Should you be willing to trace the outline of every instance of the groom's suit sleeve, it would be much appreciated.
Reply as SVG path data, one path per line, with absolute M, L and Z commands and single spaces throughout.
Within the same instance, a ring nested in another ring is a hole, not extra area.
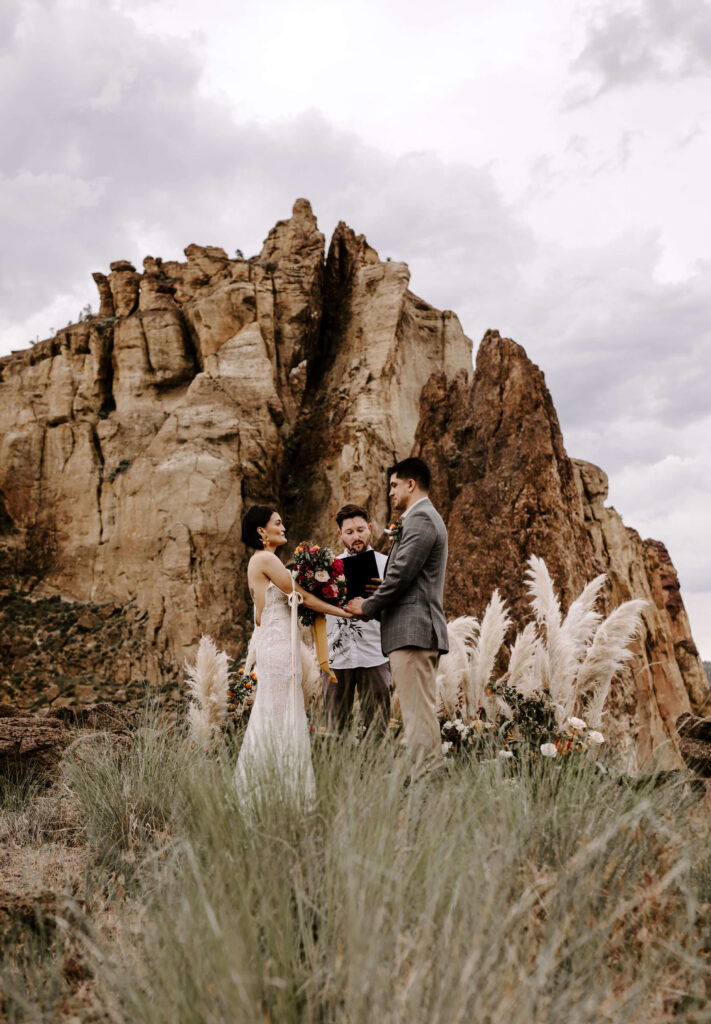
M 363 602 L 362 609 L 366 618 L 378 618 L 383 609 L 396 602 L 402 594 L 412 583 L 419 573 L 426 561 L 436 540 L 437 532 L 434 524 L 428 515 L 413 513 L 404 527 L 396 552 L 388 561 L 386 578 L 374 594 Z

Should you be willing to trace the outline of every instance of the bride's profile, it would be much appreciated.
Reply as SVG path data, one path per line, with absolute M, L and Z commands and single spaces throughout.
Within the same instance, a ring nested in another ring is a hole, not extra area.
M 350 618 L 350 613 L 323 601 L 301 588 L 275 553 L 286 542 L 285 528 L 279 512 L 270 505 L 253 505 L 247 511 L 242 520 L 242 540 L 255 551 L 248 564 L 247 579 L 254 606 L 255 623 L 259 628 L 257 639 L 257 660 L 258 682 L 255 700 L 235 770 L 235 781 L 244 797 L 256 793 L 274 774 L 278 783 L 310 803 L 315 798 L 315 790 L 308 727 L 302 696 L 300 646 L 296 607 L 301 603 L 317 612 Z

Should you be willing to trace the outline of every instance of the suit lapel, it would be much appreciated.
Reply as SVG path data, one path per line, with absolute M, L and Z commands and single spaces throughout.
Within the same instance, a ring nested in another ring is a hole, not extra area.
M 395 539 L 388 554 L 388 558 L 384 570 L 384 579 L 386 577 L 390 560 L 393 556 L 400 542 L 400 534 Z M 422 503 L 422 508 L 431 508 L 432 504 L 430 499 L 426 498 Z
M 391 547 L 389 552 L 384 570 L 383 578 L 387 577 L 387 573 L 390 560 L 394 553 L 396 548 L 399 543 L 399 538 L 396 538 Z

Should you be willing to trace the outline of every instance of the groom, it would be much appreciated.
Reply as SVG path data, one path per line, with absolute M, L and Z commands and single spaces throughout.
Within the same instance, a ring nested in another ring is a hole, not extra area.
M 430 767 L 442 762 L 441 737 L 435 709 L 435 676 L 440 655 L 448 651 L 448 638 L 443 606 L 443 591 L 448 549 L 447 532 L 442 519 L 429 499 L 430 470 L 420 458 L 404 459 L 388 470 L 391 510 L 401 516 L 401 529 L 395 537 L 385 570 L 384 582 L 370 598 L 353 598 L 345 607 L 360 617 L 380 619 L 382 650 L 390 659 L 395 690 L 399 696 L 405 734 L 410 752 L 417 766 Z

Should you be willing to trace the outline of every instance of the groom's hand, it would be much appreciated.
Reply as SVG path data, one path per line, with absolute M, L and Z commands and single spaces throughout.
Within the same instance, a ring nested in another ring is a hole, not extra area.
M 383 581 L 381 578 L 375 577 L 371 578 L 371 582 L 366 584 L 365 587 L 366 591 L 369 596 L 375 593 Z
M 350 612 L 359 617 L 365 619 L 362 608 L 363 604 L 363 598 L 359 597 L 354 597 L 345 606 L 345 610 Z

